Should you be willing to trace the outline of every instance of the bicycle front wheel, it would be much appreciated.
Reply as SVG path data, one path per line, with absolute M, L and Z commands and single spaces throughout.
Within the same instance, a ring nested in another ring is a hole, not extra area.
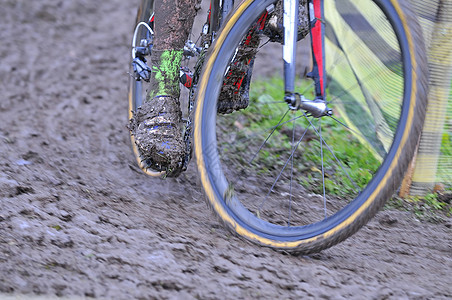
M 315 119 L 303 111 L 290 109 L 284 101 L 284 83 L 281 78 L 282 70 L 262 71 L 275 59 L 274 54 L 283 52 L 265 29 L 274 14 L 276 1 L 248 1 L 243 2 L 225 22 L 210 51 L 199 82 L 196 100 L 194 142 L 198 168 L 208 203 L 226 226 L 242 237 L 265 246 L 305 253 L 317 252 L 343 240 L 358 230 L 378 211 L 399 185 L 415 150 L 425 114 L 427 83 L 427 66 L 421 31 L 415 16 L 405 1 L 387 0 L 371 0 L 353 1 L 347 0 L 325 1 L 324 16 L 325 64 L 326 98 L 334 115 Z M 248 108 L 225 115 L 217 115 L 218 99 L 223 86 L 223 80 L 251 33 L 260 35 L 249 94 L 250 99 Z M 296 83 L 297 92 L 309 98 L 314 91 L 310 80 L 299 78 Z M 267 47 L 276 47 L 276 51 L 265 52 Z M 260 56 L 264 56 L 264 63 L 259 63 Z M 263 16 L 267 19 L 264 27 Z

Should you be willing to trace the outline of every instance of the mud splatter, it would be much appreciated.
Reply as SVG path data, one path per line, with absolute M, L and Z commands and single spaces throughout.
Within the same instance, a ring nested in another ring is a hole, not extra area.
M 185 148 L 180 128 L 181 124 L 181 112 L 179 100 L 176 98 L 168 96 L 157 96 L 142 105 L 133 116 L 129 123 L 129 129 L 135 137 L 135 142 L 141 153 L 143 159 L 147 160 L 148 165 L 157 171 L 167 171 L 168 175 L 177 173 L 182 167 L 182 163 L 185 153 Z

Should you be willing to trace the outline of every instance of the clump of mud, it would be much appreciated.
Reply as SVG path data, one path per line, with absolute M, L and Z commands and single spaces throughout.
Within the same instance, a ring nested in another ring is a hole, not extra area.
M 179 126 L 181 122 L 181 113 L 179 99 L 167 96 L 158 96 L 153 99 L 145 103 L 137 109 L 130 121 L 128 127 L 132 134 L 135 138 L 135 142 L 140 152 L 142 157 L 150 167 L 158 171 L 166 171 L 170 174 L 181 168 L 185 150 L 184 144 Z
M 252 69 L 260 41 L 259 33 L 255 30 L 251 30 L 246 40 L 242 42 L 237 51 L 235 58 L 229 66 L 228 74 L 225 77 L 218 101 L 217 106 L 218 113 L 225 114 L 238 110 L 246 108 L 249 103 L 249 86 L 251 79 L 251 75 Z

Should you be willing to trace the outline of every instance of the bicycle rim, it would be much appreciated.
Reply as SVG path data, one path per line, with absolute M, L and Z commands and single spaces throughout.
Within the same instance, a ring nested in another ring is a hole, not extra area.
M 413 154 L 423 120 L 426 97 L 426 67 L 422 39 L 414 16 L 403 1 L 341 1 L 325 1 L 325 49 L 327 81 L 326 89 L 329 105 L 333 110 L 333 117 L 312 118 L 302 111 L 290 111 L 283 100 L 284 92 L 279 70 L 272 71 L 273 78 L 259 78 L 258 64 L 254 67 L 248 108 L 228 115 L 216 115 L 216 103 L 222 84 L 218 79 L 222 77 L 239 44 L 245 40 L 249 30 L 274 1 L 245 1 L 225 23 L 208 57 L 199 85 L 195 118 L 195 152 L 202 183 L 209 203 L 223 222 L 239 235 L 263 245 L 308 253 L 318 251 L 341 241 L 355 232 L 372 217 L 396 188 Z M 299 80 L 296 87 L 299 93 L 312 97 L 309 81 Z M 256 61 L 270 43 L 266 43 L 267 36 L 261 33 L 261 42 Z

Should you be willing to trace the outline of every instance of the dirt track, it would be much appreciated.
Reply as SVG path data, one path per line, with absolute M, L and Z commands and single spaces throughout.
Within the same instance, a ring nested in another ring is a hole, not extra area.
M 452 235 L 451 222 L 444 224 L 420 223 L 409 213 L 391 210 L 381 211 L 371 223 L 345 242 L 319 254 L 305 257 L 287 255 L 246 243 L 228 234 L 206 207 L 193 163 L 188 172 L 177 179 L 160 180 L 147 177 L 137 169 L 130 149 L 126 127 L 129 42 L 138 0 L 124 1 L 0 0 L 2 15 L 0 19 L 0 166 L 0 293 L 0 298 L 15 295 L 36 295 L 117 299 L 182 298 L 219 299 L 252 298 L 275 299 L 328 298 L 337 299 L 444 299 L 452 297 Z

